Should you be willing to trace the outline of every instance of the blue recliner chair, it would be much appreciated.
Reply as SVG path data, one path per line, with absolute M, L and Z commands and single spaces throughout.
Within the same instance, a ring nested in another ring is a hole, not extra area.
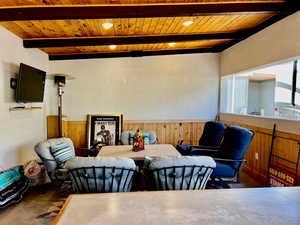
M 204 148 L 214 149 L 218 149 L 220 146 L 224 133 L 224 123 L 216 121 L 207 121 L 204 127 L 203 133 L 199 141 L 199 145 L 198 146 L 194 146 L 182 144 L 184 140 L 181 140 L 179 144 L 175 148 L 183 155 L 190 155 L 193 149 Z
M 216 167 L 211 176 L 211 180 L 210 184 L 216 187 L 221 186 L 229 189 L 229 183 L 239 183 L 239 173 L 243 163 L 245 162 L 244 157 L 250 145 L 255 133 L 251 130 L 244 128 L 236 126 L 230 126 L 225 129 L 224 138 L 222 143 L 219 149 L 202 149 L 192 150 L 191 155 L 196 156 L 202 155 L 211 156 L 216 162 Z

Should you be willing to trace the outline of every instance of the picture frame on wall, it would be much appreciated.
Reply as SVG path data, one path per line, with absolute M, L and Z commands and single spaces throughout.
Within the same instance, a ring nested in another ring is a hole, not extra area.
M 116 145 L 120 142 L 120 138 L 122 130 L 123 122 L 123 115 L 121 114 L 89 114 L 88 117 L 88 148 L 99 148 L 106 145 Z

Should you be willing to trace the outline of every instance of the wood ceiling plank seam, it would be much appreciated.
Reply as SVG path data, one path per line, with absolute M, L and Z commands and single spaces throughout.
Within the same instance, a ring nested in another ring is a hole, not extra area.
M 195 25 L 195 17 L 189 17 L 185 19 L 191 21 L 194 23 L 189 26 L 185 27 L 184 32 L 185 33 L 192 33 L 191 29 L 192 31 L 192 27 L 196 26 Z
M 241 29 L 241 27 L 244 27 L 242 28 L 247 29 L 248 25 L 243 22 L 239 21 L 239 19 L 241 15 L 234 15 L 230 21 L 227 25 L 228 26 L 226 26 L 228 30 L 232 30 L 236 31 Z
M 237 15 L 236 19 L 235 20 L 236 26 L 236 30 L 240 30 L 242 26 L 243 27 L 245 28 L 243 29 L 248 29 L 252 28 L 251 24 L 247 23 L 247 17 L 246 17 L 243 15 Z M 242 24 L 244 25 L 241 25 Z
M 56 21 L 51 21 L 51 24 L 54 24 L 55 26 L 60 28 L 63 32 L 64 36 L 69 36 L 71 35 L 67 35 L 66 29 L 71 30 L 72 36 L 76 36 L 77 37 L 82 36 L 81 31 L 78 26 L 74 26 L 73 22 L 70 20 L 54 20 Z
M 168 17 L 166 17 L 163 23 L 164 23 L 164 27 L 163 25 L 160 31 L 160 34 L 168 34 L 167 30 L 169 30 L 167 29 L 171 26 L 172 20 L 172 18 Z
M 174 33 L 172 34 L 177 33 L 178 24 L 182 21 L 181 20 L 179 17 L 175 17 L 174 22 L 174 26 L 173 24 L 171 33 Z
M 111 21 L 113 24 L 112 31 L 114 36 L 117 36 L 117 27 L 116 29 L 117 20 L 116 19 L 112 19 L 112 21 Z M 100 26 L 101 30 L 103 30 L 102 25 L 101 28 Z
M 95 36 L 99 36 L 97 35 L 101 36 L 103 35 L 102 28 L 102 27 L 101 23 L 97 20 L 92 20 L 90 21 L 92 25 L 94 28 L 95 32 Z M 112 31 L 114 28 L 113 26 Z
M 36 28 L 32 22 L 33 21 L 28 21 L 25 23 L 21 23 L 20 21 L 16 21 L 16 23 L 20 26 L 25 30 L 26 30 L 26 32 L 34 34 L 32 35 L 35 36 L 42 36 L 42 32 L 38 29 Z
M 207 17 L 202 17 L 202 16 L 200 17 L 193 17 L 195 18 L 194 20 L 194 24 L 191 26 L 189 27 L 191 27 L 190 30 L 191 33 L 205 33 L 202 30 L 202 25 L 204 20 L 207 20 Z
M 40 24 L 39 21 L 31 21 L 34 26 L 35 27 L 40 31 L 43 37 L 51 36 L 52 35 L 51 32 L 49 34 L 49 29 L 44 26 L 42 25 L 44 24 Z
M 219 31 L 220 30 L 220 26 L 223 22 L 225 18 L 226 21 L 226 17 L 222 15 L 221 15 L 217 18 L 219 19 L 212 20 L 212 22 L 210 24 L 210 29 L 213 30 Z
M 172 34 L 171 29 L 172 31 L 172 27 L 175 21 L 175 17 L 166 17 L 169 18 L 170 22 L 170 24 L 167 28 L 165 33 L 168 34 Z
M 122 33 L 122 25 L 121 20 L 119 17 L 118 19 L 114 19 L 117 21 L 115 25 L 114 25 L 116 28 L 116 33 L 117 31 L 116 35 L 120 35 L 121 37 Z
M 223 25 L 221 29 L 221 30 L 225 30 L 232 31 L 234 30 L 235 31 L 239 29 L 233 29 L 229 28 L 232 27 L 233 22 L 234 24 L 235 16 L 231 16 L 231 17 L 227 19 L 227 20 Z
M 208 16 L 206 21 L 204 21 L 202 28 L 203 32 L 206 33 L 210 32 L 209 27 L 210 23 L 214 20 L 213 19 L 211 16 Z
M 91 36 L 91 34 L 88 28 L 87 29 L 86 21 L 88 20 L 80 20 L 76 21 L 82 32 L 82 36 Z
M 94 20 L 86 20 L 85 22 L 87 25 L 87 29 L 89 30 L 90 36 L 96 36 L 100 33 L 97 31 L 97 27 L 99 27 L 94 24 Z
M 134 27 L 134 32 L 136 35 L 140 35 L 141 33 L 142 28 L 143 30 L 144 19 L 137 19 L 135 29 Z
M 122 19 L 121 20 L 121 35 L 123 36 L 129 33 L 128 32 L 126 25 L 128 19 L 126 18 L 127 19 L 124 18 Z
M 135 29 L 137 25 L 138 22 L 136 21 L 139 19 L 135 18 L 131 18 L 133 19 L 129 19 L 129 35 L 133 35 L 137 34 L 135 33 Z
M 157 18 L 153 19 L 152 17 L 151 22 L 149 28 L 149 34 L 154 34 L 155 29 L 157 24 Z
M 147 23 L 148 21 L 147 26 L 147 31 L 144 33 L 151 34 L 152 24 L 155 19 L 153 18 L 148 18 Z
M 40 21 L 40 22 L 43 27 L 47 27 L 47 28 L 50 32 L 51 33 L 51 37 L 61 37 L 62 35 L 59 34 L 64 34 L 63 36 L 68 36 L 72 35 L 73 36 L 77 35 L 75 34 L 77 33 L 73 32 L 69 35 L 65 32 L 65 27 L 67 27 L 66 23 L 63 21 L 52 21 L 48 23 L 45 23 Z M 68 26 L 68 27 L 73 28 L 72 26 Z
M 158 24 L 156 28 L 154 33 L 157 34 L 161 35 L 162 33 L 163 35 L 162 31 L 163 29 L 166 25 L 166 20 L 162 18 L 159 18 L 158 23 L 156 24 Z
M 182 19 L 181 20 L 181 26 L 178 27 L 177 32 L 178 34 L 185 33 L 185 31 L 187 27 L 183 25 L 183 22 L 186 21 L 190 20 L 190 17 L 186 17 Z
M 224 23 L 224 18 L 227 18 L 222 15 L 217 15 L 219 16 L 212 17 L 210 21 L 209 20 L 209 25 L 207 27 L 208 31 L 207 29 L 207 32 L 215 31 L 219 32 L 223 30 L 221 29 L 220 28 L 220 23 L 221 25 L 223 21 Z
M 143 34 L 147 33 L 149 25 L 149 23 L 151 19 L 152 18 L 143 18 L 144 20 L 144 22 L 142 30 L 142 34 Z

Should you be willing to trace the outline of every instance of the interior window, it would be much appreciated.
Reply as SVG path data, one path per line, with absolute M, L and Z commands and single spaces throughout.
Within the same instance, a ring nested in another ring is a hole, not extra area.
M 246 115 L 251 115 L 267 117 L 284 118 L 294 120 L 300 120 L 300 64 L 299 60 L 294 60 L 286 63 L 270 66 L 264 68 L 241 73 L 223 77 L 221 81 L 221 112 L 228 113 L 232 113 Z

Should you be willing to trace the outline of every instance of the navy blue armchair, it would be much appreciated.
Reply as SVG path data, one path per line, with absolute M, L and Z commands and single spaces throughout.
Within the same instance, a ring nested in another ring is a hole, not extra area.
M 250 145 L 255 133 L 251 130 L 244 128 L 236 126 L 228 126 L 225 130 L 223 142 L 218 150 L 208 149 L 197 149 L 192 150 L 191 155 L 195 156 L 204 155 L 213 157 L 216 162 L 216 168 L 213 172 L 211 176 L 211 183 L 216 185 L 220 185 L 223 187 L 229 187 L 228 184 L 231 183 L 239 183 L 239 173 L 243 163 L 245 162 L 244 157 Z
M 199 140 L 199 144 L 198 146 L 194 146 L 182 144 L 184 140 L 181 140 L 179 144 L 175 148 L 183 155 L 190 155 L 192 150 L 196 148 L 201 148 L 218 149 L 222 140 L 224 133 L 224 123 L 215 121 L 207 121 L 204 127 L 203 133 L 200 139 Z

